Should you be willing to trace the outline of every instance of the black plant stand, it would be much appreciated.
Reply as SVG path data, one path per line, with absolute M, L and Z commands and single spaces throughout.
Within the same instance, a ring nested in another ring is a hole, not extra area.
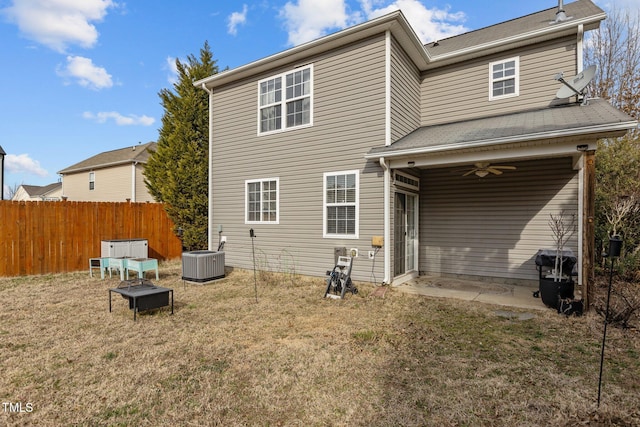
M 570 279 L 566 279 L 557 281 L 553 278 L 546 278 L 540 277 L 539 282 L 539 294 L 544 304 L 551 308 L 557 309 L 561 299 L 574 299 L 574 282 Z
M 542 249 L 537 252 L 535 259 L 536 267 L 539 273 L 539 289 L 533 296 L 540 296 L 544 304 L 551 308 L 558 309 L 559 302 L 563 299 L 574 299 L 574 283 L 572 273 L 573 269 L 577 262 L 577 258 L 574 256 L 572 251 L 563 251 L 562 256 L 562 271 L 568 275 L 567 279 L 556 280 L 551 272 L 556 267 L 556 250 L 546 249 Z

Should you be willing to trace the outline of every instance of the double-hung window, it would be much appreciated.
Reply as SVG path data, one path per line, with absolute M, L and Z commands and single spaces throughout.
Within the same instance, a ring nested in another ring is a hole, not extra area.
M 268 223 L 277 224 L 279 221 L 279 178 L 268 178 L 270 179 L 252 180 L 245 181 L 245 223 L 249 224 L 260 223 Z
M 312 124 L 312 93 L 313 67 L 310 65 L 293 71 L 268 78 L 259 82 L 258 134 L 263 134 L 285 130 Z
M 358 171 L 346 171 L 346 172 L 324 173 L 324 237 L 358 238 L 359 228 L 359 176 Z
M 489 63 L 489 70 L 490 75 L 489 79 L 490 83 L 489 96 L 489 100 L 499 99 L 517 96 L 519 95 L 519 58 L 517 57 L 505 60 Z
M 93 172 L 89 172 L 89 190 L 94 190 L 95 186 L 95 173 Z

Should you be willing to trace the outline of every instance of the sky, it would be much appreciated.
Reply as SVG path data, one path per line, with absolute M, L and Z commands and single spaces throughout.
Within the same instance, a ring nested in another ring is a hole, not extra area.
M 210 0 L 169 1 L 165 0 L 0 0 L 0 52 L 3 60 L 0 69 L 0 145 L 7 154 L 5 160 L 4 194 L 22 184 L 43 186 L 60 181 L 58 171 L 99 153 L 157 140 L 163 111 L 158 94 L 163 88 L 172 89 L 176 80 L 175 60 L 185 61 L 188 55 L 197 56 L 207 40 L 220 69 L 235 68 L 398 9 L 402 10 L 420 38 L 426 43 L 492 25 L 542 10 L 557 7 L 557 0 L 258 0 L 254 1 Z M 610 7 L 627 8 L 636 15 L 640 9 L 640 0 L 595 0 L 606 12 Z

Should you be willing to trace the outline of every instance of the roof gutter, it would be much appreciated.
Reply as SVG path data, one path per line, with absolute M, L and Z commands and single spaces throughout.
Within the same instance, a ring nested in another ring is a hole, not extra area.
M 195 81 L 193 85 L 200 88 L 211 88 L 244 78 L 287 64 L 298 61 L 308 61 L 309 57 L 340 46 L 374 36 L 389 30 L 403 40 L 410 49 L 410 55 L 414 61 L 424 66 L 430 61 L 430 54 L 425 48 L 401 11 L 398 10 L 374 19 L 306 43 L 293 47 L 289 49 L 227 71 L 223 71 L 214 75 Z
M 114 166 L 131 164 L 132 163 L 141 163 L 145 164 L 147 162 L 133 159 L 129 159 L 129 160 L 113 162 L 109 163 L 104 163 L 97 165 L 83 167 L 79 168 L 61 170 L 56 173 L 62 175 L 66 174 L 90 170 L 94 170 L 106 168 Z
M 547 28 L 513 36 L 490 42 L 471 46 L 470 47 L 430 57 L 430 63 L 436 67 L 437 63 L 473 54 L 477 52 L 485 52 L 489 49 L 493 49 L 525 41 L 529 41 L 536 38 L 541 38 L 547 35 L 562 33 L 564 30 L 568 34 L 573 33 L 575 27 L 578 32 L 578 28 L 587 28 L 591 25 L 598 23 L 606 18 L 606 14 L 603 13 L 580 19 L 574 19 L 551 25 Z
M 434 56 L 421 41 L 401 11 L 397 10 L 388 14 L 286 50 L 227 71 L 223 71 L 214 75 L 195 81 L 194 86 L 201 88 L 206 87 L 210 89 L 275 68 L 300 61 L 307 61 L 310 56 L 316 55 L 337 47 L 364 39 L 390 30 L 405 48 L 420 70 L 425 70 L 461 59 L 466 56 L 492 49 L 501 48 L 509 45 L 564 32 L 568 34 L 574 33 L 581 24 L 586 30 L 591 25 L 596 25 L 607 16 L 603 13 L 580 19 L 573 19 L 566 21 L 562 21 L 539 30 L 534 31 Z
M 532 134 L 527 134 L 473 141 L 463 141 L 450 144 L 431 147 L 424 147 L 401 150 L 389 151 L 383 151 L 376 153 L 369 153 L 365 154 L 365 159 L 371 159 L 375 160 L 383 158 L 392 158 L 412 155 L 427 154 L 432 154 L 461 149 L 470 149 L 510 143 L 562 138 L 587 134 L 593 134 L 619 132 L 626 131 L 634 128 L 638 126 L 638 121 L 635 120 L 608 125 L 589 126 L 564 130 L 543 132 Z

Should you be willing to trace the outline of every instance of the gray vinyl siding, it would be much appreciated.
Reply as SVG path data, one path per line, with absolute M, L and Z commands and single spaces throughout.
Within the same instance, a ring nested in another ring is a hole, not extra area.
M 551 215 L 561 212 L 576 213 L 578 208 L 578 174 L 572 167 L 571 158 L 559 158 L 530 162 L 513 162 L 518 169 L 514 171 L 505 171 L 503 175 L 480 178 L 472 176 L 463 177 L 460 168 L 435 169 L 424 171 L 421 184 L 420 211 L 420 273 L 446 275 L 481 276 L 522 280 L 534 280 L 539 277 L 535 267 L 535 255 L 539 248 L 554 248 L 553 237 L 548 224 Z M 577 255 L 577 229 L 568 247 Z
M 421 99 L 422 111 L 422 126 L 448 122 L 454 122 L 474 118 L 508 113 L 522 110 L 547 107 L 553 103 L 567 102 L 555 100 L 555 94 L 562 84 L 553 79 L 555 75 L 563 70 L 566 77 L 574 76 L 576 72 L 576 38 L 573 36 L 540 44 L 526 49 L 509 51 L 481 58 L 461 64 L 430 71 L 424 76 Z M 489 63 L 504 60 L 519 56 L 520 66 L 520 83 L 519 96 L 489 101 Z
M 391 142 L 394 142 L 412 132 L 420 126 L 420 85 L 421 79 L 420 72 L 394 39 L 391 45 Z
M 374 264 L 367 256 L 373 235 L 383 235 L 383 185 L 381 169 L 377 164 L 364 160 L 364 154 L 373 146 L 384 144 L 385 124 L 385 78 L 384 74 L 385 42 L 383 36 L 346 46 L 325 56 L 311 58 L 303 64 L 296 64 L 225 87 L 215 89 L 213 97 L 212 199 L 213 225 L 210 231 L 211 247 L 216 248 L 218 240 L 218 225 L 223 227 L 222 235 L 227 237 L 225 261 L 227 265 L 240 268 L 253 268 L 252 245 L 249 230 L 253 228 L 256 236 L 254 243 L 257 268 L 261 269 L 321 276 L 334 265 L 334 247 L 359 248 L 360 256 L 354 261 L 353 276 L 355 280 L 382 280 L 383 264 L 381 252 Z M 305 64 L 313 64 L 313 126 L 257 137 L 258 81 Z M 360 187 L 359 208 L 359 239 L 323 238 L 323 173 L 358 170 Z M 245 224 L 245 180 L 277 178 L 279 182 L 279 224 Z

